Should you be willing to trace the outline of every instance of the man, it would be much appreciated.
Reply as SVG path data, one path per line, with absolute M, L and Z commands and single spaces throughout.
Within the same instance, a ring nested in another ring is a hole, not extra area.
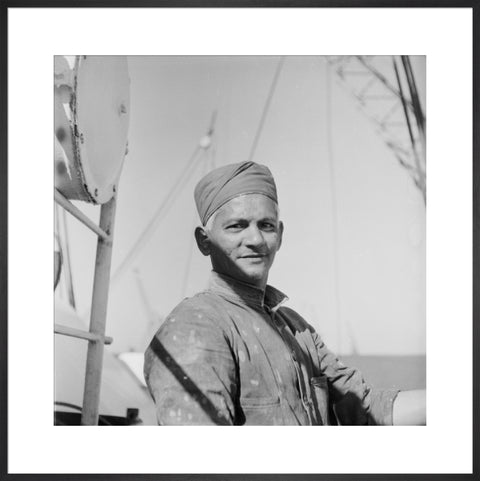
M 211 258 L 212 270 L 209 289 L 181 302 L 165 320 L 146 351 L 144 371 L 146 381 L 155 403 L 159 424 L 201 425 L 210 424 L 237 425 L 420 424 L 425 424 L 425 391 L 374 390 L 370 387 L 357 370 L 344 366 L 326 346 L 311 326 L 293 310 L 283 306 L 287 296 L 267 284 L 269 271 L 282 242 L 283 225 L 279 218 L 277 195 L 274 179 L 267 167 L 251 162 L 220 166 L 200 180 L 195 190 L 195 199 L 202 225 L 195 230 L 197 245 L 202 254 Z

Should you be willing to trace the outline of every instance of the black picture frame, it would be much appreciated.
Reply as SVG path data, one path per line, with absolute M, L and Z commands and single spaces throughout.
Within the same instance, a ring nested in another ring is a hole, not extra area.
M 480 141 L 479 117 L 480 113 L 479 95 L 480 91 L 479 73 L 480 65 L 480 1 L 430 0 L 297 0 L 205 0 L 104 0 L 66 1 L 44 0 L 5 0 L 0 7 L 0 30 L 1 34 L 0 49 L 1 60 L 0 95 L 0 147 L 1 151 L 0 174 L 0 190 L 2 197 L 0 204 L 2 224 L 0 235 L 1 254 L 0 259 L 0 299 L 1 319 L 0 330 L 1 354 L 0 365 L 1 389 L 0 399 L 1 451 L 1 462 L 0 473 L 1 479 L 10 479 L 109 480 L 129 481 L 133 479 L 181 481 L 271 481 L 356 480 L 432 480 L 436 479 L 455 480 L 480 479 L 479 470 L 480 451 L 479 446 L 480 431 L 478 413 L 480 407 L 479 360 L 478 348 L 480 341 L 478 312 L 480 305 L 478 268 L 480 249 L 480 232 L 479 217 L 480 205 L 478 160 Z M 8 86 L 8 14 L 10 9 L 30 7 L 41 8 L 55 7 L 76 8 L 154 7 L 158 8 L 179 7 L 266 7 L 270 8 L 291 7 L 393 8 L 397 7 L 444 8 L 471 8 L 473 12 L 473 169 L 473 283 L 473 421 L 473 472 L 469 474 L 422 474 L 418 473 L 404 474 L 237 474 L 73 474 L 9 474 L 8 469 L 8 391 L 8 271 L 16 267 L 8 264 Z

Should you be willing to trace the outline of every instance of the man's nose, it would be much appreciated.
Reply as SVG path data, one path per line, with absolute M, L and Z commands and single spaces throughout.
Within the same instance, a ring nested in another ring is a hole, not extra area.
M 250 226 L 245 232 L 246 236 L 245 241 L 246 245 L 253 246 L 259 246 L 263 244 L 264 243 L 264 239 L 262 233 L 258 228 L 257 226 Z

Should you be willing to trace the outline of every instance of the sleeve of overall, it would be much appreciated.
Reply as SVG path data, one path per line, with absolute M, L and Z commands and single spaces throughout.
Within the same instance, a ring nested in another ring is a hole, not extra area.
M 149 389 L 155 403 L 158 423 L 162 425 L 230 425 L 234 423 L 235 400 L 237 387 L 235 363 L 226 337 L 223 330 L 206 312 L 184 301 L 165 321 L 154 337 L 145 354 L 144 374 Z
M 345 366 L 325 345 L 316 332 L 314 338 L 319 358 L 321 371 L 328 377 L 329 390 L 339 424 L 344 425 L 392 425 L 393 403 L 399 391 L 392 389 L 375 389 L 368 385 L 361 374 L 357 369 Z

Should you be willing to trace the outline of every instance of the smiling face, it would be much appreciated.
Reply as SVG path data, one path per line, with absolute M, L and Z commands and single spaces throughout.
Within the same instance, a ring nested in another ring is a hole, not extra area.
M 210 255 L 213 269 L 220 274 L 224 274 L 263 289 L 267 282 L 268 274 L 281 243 L 283 230 L 283 225 L 278 219 L 278 210 L 276 204 L 269 198 L 261 194 L 248 194 L 233 198 L 215 213 L 211 223 L 207 223 L 207 228 L 198 227 L 195 233 L 199 248 L 204 255 Z

